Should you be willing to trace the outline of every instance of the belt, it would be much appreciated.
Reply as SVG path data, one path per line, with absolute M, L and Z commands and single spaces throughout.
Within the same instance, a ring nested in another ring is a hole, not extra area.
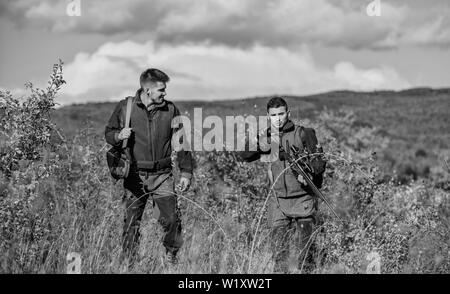
M 167 157 L 162 159 L 154 161 L 137 161 L 136 164 L 138 170 L 141 171 L 158 171 L 166 169 L 171 168 L 172 163 L 171 161 L 171 157 Z

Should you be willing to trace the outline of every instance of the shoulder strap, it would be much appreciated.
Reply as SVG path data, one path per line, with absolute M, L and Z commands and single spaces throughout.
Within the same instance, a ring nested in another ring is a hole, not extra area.
M 131 111 L 132 107 L 132 97 L 127 97 L 126 115 L 125 122 L 125 128 L 128 128 L 130 124 Z M 124 149 L 126 148 L 128 141 L 128 139 L 126 139 L 123 141 L 122 148 Z
M 304 148 L 307 148 L 308 152 L 314 153 L 317 152 L 317 148 L 318 142 L 315 131 L 313 128 L 303 128 L 301 131 L 300 136 L 302 143 L 304 146 Z
M 304 137 L 304 127 L 300 125 L 296 126 L 296 132 L 300 132 L 299 135 L 301 142 L 302 145 L 301 148 L 302 149 L 306 148 L 306 141 Z
M 302 151 L 305 146 L 305 142 L 304 139 L 302 135 L 304 130 L 304 127 L 296 124 L 295 127 L 294 131 L 290 134 L 290 136 L 286 138 L 286 143 L 289 141 L 290 146 L 294 146 L 301 149 Z M 297 140 L 297 138 L 300 138 L 300 141 Z

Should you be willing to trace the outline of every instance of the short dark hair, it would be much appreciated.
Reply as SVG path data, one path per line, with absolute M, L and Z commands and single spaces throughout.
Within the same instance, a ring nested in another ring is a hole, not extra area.
M 267 110 L 268 112 L 270 108 L 276 108 L 284 106 L 286 110 L 288 110 L 288 106 L 285 100 L 281 97 L 274 97 L 270 99 L 267 104 Z
M 170 79 L 168 75 L 162 71 L 158 69 L 153 68 L 149 68 L 144 71 L 140 76 L 140 85 L 142 89 L 143 82 L 144 83 L 149 81 L 154 82 L 161 82 L 168 83 Z

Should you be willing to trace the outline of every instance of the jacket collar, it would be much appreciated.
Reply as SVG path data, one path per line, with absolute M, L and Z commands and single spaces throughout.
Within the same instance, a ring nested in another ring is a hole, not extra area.
M 143 89 L 139 89 L 136 91 L 135 98 L 136 104 L 141 107 L 143 107 L 147 109 L 147 107 L 142 101 L 140 97 L 142 90 Z M 152 108 L 152 109 L 156 109 L 165 107 L 167 103 L 165 99 L 159 104 L 151 104 Z
M 279 129 L 280 133 L 287 133 L 293 131 L 295 129 L 295 125 L 291 120 L 287 120 L 287 122 Z M 267 130 L 268 135 L 270 136 L 271 132 L 271 128 L 270 126 Z
M 295 127 L 294 123 L 290 120 L 288 120 L 280 130 L 280 131 L 284 133 L 293 131 L 295 128 Z

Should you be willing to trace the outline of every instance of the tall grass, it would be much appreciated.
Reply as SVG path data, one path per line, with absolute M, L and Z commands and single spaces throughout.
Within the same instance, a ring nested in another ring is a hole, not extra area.
M 56 65 L 47 90 L 38 90 L 29 85 L 30 96 L 19 101 L 6 91 L 0 94 L 1 127 L 0 242 L 0 273 L 64 273 L 67 269 L 67 253 L 74 252 L 81 254 L 81 273 L 270 273 L 274 270 L 269 248 L 270 236 L 266 220 L 266 202 L 271 192 L 266 173 L 266 166 L 260 162 L 248 164 L 237 161 L 231 152 L 194 152 L 196 165 L 192 187 L 188 192 L 177 194 L 182 217 L 184 244 L 179 254 L 180 260 L 177 266 L 166 265 L 161 240 L 162 234 L 150 199 L 143 218 L 137 262 L 129 268 L 119 263 L 124 208 L 122 202 L 123 184 L 112 180 L 105 164 L 105 154 L 107 146 L 97 131 L 87 124 L 73 139 L 64 138 L 49 118 L 55 96 L 62 83 L 62 64 Z M 345 222 L 341 223 L 334 219 L 325 206 L 321 205 L 318 222 L 313 235 L 315 268 L 313 273 L 365 273 L 369 262 L 368 255 L 374 251 L 381 256 L 381 273 L 448 273 L 450 268 L 449 227 L 449 191 L 442 182 L 449 178 L 449 166 L 445 164 L 436 168 L 435 178 L 402 183 L 394 176 L 386 176 L 380 168 L 377 156 L 389 143 L 376 127 L 355 124 L 353 112 L 333 112 L 324 110 L 316 121 L 304 120 L 299 122 L 315 128 L 328 157 L 328 166 L 323 190 Z M 301 273 L 295 266 L 295 254 L 291 253 L 290 272 Z M 173 176 L 179 177 L 176 168 Z

